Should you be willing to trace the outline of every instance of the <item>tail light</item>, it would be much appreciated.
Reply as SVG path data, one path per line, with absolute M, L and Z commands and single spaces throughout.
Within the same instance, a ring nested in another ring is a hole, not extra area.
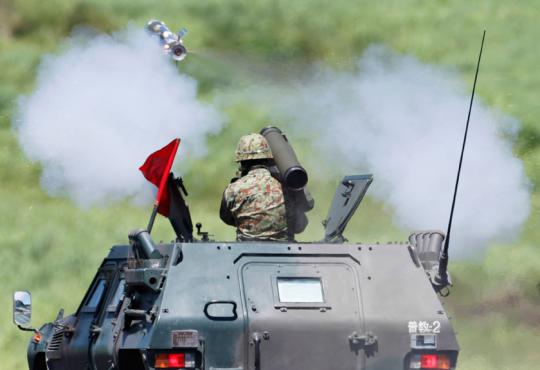
M 195 353 L 189 352 L 176 352 L 172 353 L 155 353 L 154 368 L 159 369 L 187 369 L 196 368 L 196 357 Z
M 451 363 L 450 359 L 448 355 L 444 354 L 430 353 L 432 354 L 415 354 L 410 357 L 410 369 L 422 369 L 443 370 L 447 370 L 451 369 Z

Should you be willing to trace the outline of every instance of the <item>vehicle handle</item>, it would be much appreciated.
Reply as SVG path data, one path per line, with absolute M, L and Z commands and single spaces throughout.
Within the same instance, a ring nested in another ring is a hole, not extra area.
M 218 321 L 233 321 L 238 318 L 237 309 L 237 302 L 230 300 L 212 300 L 214 301 L 207 302 L 204 307 L 204 313 L 207 318 L 211 320 Z M 224 304 L 232 305 L 231 315 L 227 316 L 218 316 L 210 314 L 208 310 L 211 305 L 219 305 Z
M 261 336 L 259 333 L 255 332 L 253 335 L 253 340 L 255 348 L 254 365 L 254 370 L 260 370 L 260 350 L 261 340 Z

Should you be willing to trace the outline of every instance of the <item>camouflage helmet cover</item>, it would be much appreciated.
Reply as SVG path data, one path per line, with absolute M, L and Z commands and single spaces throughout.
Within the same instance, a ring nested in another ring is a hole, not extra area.
M 247 160 L 260 159 L 269 159 L 273 157 L 271 150 L 267 141 L 264 136 L 259 134 L 253 133 L 241 137 L 238 143 L 235 154 L 235 161 L 239 162 Z

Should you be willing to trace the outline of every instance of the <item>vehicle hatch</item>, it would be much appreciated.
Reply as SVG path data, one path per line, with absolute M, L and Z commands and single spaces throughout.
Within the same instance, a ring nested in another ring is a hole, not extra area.
M 351 218 L 365 195 L 373 179 L 373 175 L 356 175 L 344 177 L 337 188 L 327 217 L 324 222 L 325 230 L 325 242 L 344 242 L 342 234 Z
M 250 262 L 243 267 L 242 275 L 248 319 L 247 346 L 249 366 L 255 369 L 273 370 L 294 369 L 327 370 L 364 369 L 365 354 L 362 348 L 351 343 L 350 334 L 362 332 L 363 327 L 356 279 L 354 269 L 346 263 L 278 263 Z

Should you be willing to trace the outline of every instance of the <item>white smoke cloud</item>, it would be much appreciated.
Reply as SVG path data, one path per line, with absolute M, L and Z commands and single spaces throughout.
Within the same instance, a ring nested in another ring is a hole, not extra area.
M 398 55 L 381 46 L 373 46 L 367 49 L 353 72 L 339 72 L 327 69 L 319 69 L 316 75 L 298 82 L 293 86 L 279 87 L 273 98 L 268 98 L 268 91 L 264 92 L 266 104 L 277 103 L 271 110 L 281 119 L 286 117 L 293 120 L 293 129 L 316 133 L 317 146 L 324 148 L 325 159 L 347 174 L 372 172 L 375 180 L 369 193 L 395 210 L 395 224 L 410 230 L 440 229 L 446 231 L 470 96 L 469 87 L 457 82 L 461 79 L 454 72 L 421 63 L 413 57 Z M 455 213 L 452 236 L 452 256 L 474 254 L 491 242 L 505 240 L 516 236 L 529 213 L 529 189 L 522 162 L 512 154 L 511 139 L 519 127 L 516 120 L 482 104 L 477 94 L 473 109 Z
M 205 153 L 205 136 L 219 130 L 223 123 L 222 116 L 209 106 L 197 100 L 197 82 L 179 72 L 161 52 L 159 45 L 142 31 L 129 30 L 114 36 L 99 36 L 82 43 L 75 38 L 61 55 L 48 57 L 39 68 L 36 91 L 22 101 L 14 126 L 24 152 L 43 166 L 42 185 L 52 195 L 67 194 L 80 205 L 90 205 L 148 194 L 148 184 L 137 170 L 148 154 L 164 145 L 177 136 L 182 138 L 177 162 Z M 353 72 L 342 72 L 321 68 L 311 77 L 276 87 L 278 91 L 259 87 L 257 94 L 277 117 L 291 119 L 294 128 L 315 138 L 327 161 L 347 174 L 371 172 L 375 177 L 370 193 L 394 209 L 396 224 L 407 229 L 446 229 L 469 99 L 469 86 L 458 82 L 462 79 L 454 72 L 421 63 L 413 57 L 398 55 L 382 47 L 369 47 Z M 522 163 L 512 154 L 511 139 L 519 127 L 516 120 L 482 104 L 477 96 L 473 111 L 456 209 L 452 239 L 452 256 L 471 254 L 494 241 L 507 240 L 517 234 L 529 213 L 529 190 Z
M 41 184 L 52 195 L 67 195 L 80 205 L 87 206 L 131 197 L 141 200 L 150 195 L 150 188 L 138 169 L 148 155 L 178 137 L 182 139 L 176 163 L 206 153 L 205 136 L 218 131 L 222 125 L 222 117 L 217 111 L 197 99 L 197 81 L 180 73 L 162 52 L 158 42 L 139 30 L 130 29 L 112 36 L 100 35 L 86 40 L 76 37 L 69 42 L 65 51 L 57 56 L 47 56 L 39 67 L 36 91 L 22 100 L 14 124 L 21 146 L 29 158 L 40 163 L 43 168 Z

